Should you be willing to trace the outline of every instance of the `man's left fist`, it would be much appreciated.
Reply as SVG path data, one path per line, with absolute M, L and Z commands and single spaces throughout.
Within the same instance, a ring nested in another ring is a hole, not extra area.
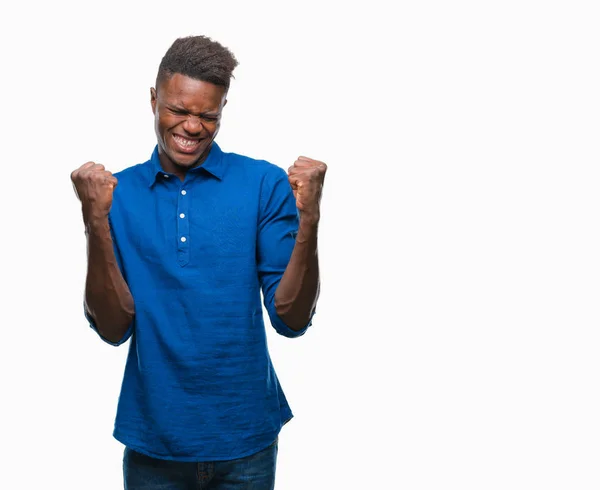
M 288 170 L 288 178 L 292 188 L 298 210 L 303 221 L 307 220 L 315 224 L 319 221 L 320 215 L 320 203 L 324 179 L 327 169 L 327 165 L 323 162 L 300 156 Z

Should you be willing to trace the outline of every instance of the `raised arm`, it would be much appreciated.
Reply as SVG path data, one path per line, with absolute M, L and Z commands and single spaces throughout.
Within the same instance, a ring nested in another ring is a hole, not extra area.
M 120 269 L 111 234 L 108 216 L 112 204 L 113 192 L 118 180 L 102 165 L 88 162 L 72 173 L 71 177 L 76 194 L 81 202 L 87 240 L 87 270 L 85 290 L 85 307 L 87 315 L 98 332 L 107 342 L 117 345 L 124 339 L 133 320 L 135 312 L 133 298 Z
M 320 204 L 323 184 L 327 166 L 323 162 L 300 156 L 288 171 L 289 179 L 300 215 L 299 227 L 291 257 L 275 293 L 275 307 L 277 314 L 287 326 L 296 331 L 302 330 L 309 322 L 315 310 L 320 286 L 317 239 L 320 216 Z

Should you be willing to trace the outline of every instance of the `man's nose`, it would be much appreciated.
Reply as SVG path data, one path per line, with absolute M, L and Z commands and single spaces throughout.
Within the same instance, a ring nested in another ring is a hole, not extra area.
M 193 115 L 189 115 L 184 123 L 184 129 L 189 133 L 199 133 L 202 131 L 203 127 L 201 120 L 199 117 Z

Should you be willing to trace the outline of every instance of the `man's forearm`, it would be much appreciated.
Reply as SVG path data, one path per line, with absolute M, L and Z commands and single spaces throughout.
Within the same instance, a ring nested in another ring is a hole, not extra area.
M 87 311 L 95 321 L 99 333 L 106 339 L 112 342 L 117 342 L 123 338 L 134 317 L 135 311 L 133 298 L 128 286 L 121 273 L 115 256 L 108 219 L 86 224 L 88 262 L 85 292 L 85 303 Z
M 289 262 L 275 293 L 275 306 L 278 316 L 293 330 L 300 330 L 307 325 L 315 309 L 319 293 L 319 285 L 320 287 L 317 241 L 317 235 L 318 223 L 308 223 L 301 220 L 294 248 Z

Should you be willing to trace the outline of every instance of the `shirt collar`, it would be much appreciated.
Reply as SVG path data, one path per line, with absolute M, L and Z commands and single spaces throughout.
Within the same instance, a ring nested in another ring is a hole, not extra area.
M 200 165 L 188 171 L 195 174 L 202 171 L 207 172 L 220 180 L 222 180 L 224 172 L 223 159 L 223 153 L 217 143 L 213 141 L 208 155 L 205 161 Z M 159 157 L 158 145 L 156 145 L 152 154 L 150 161 L 150 176 L 149 187 L 153 186 L 160 176 L 161 178 L 165 173 L 161 165 Z

